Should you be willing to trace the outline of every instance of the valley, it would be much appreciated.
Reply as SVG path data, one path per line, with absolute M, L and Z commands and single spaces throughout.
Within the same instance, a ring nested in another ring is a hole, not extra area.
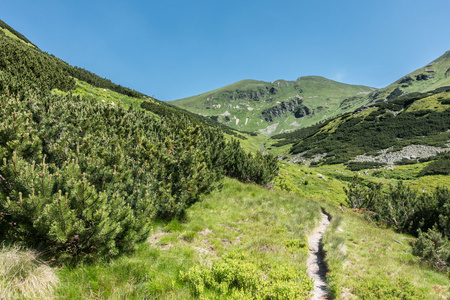
M 0 23 L 0 299 L 321 299 L 448 299 L 450 295 L 450 95 L 450 52 L 382 89 L 341 83 L 318 76 L 305 76 L 293 81 L 278 80 L 271 82 L 245 80 L 199 95 L 167 103 L 114 83 L 82 68 L 74 67 L 43 51 L 4 22 Z M 324 262 L 318 272 L 310 258 Z

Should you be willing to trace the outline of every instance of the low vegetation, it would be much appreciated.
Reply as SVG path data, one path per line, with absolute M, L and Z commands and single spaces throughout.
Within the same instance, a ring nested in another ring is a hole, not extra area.
M 0 299 L 53 299 L 55 288 L 59 282 L 56 272 L 44 262 L 40 261 L 36 252 L 15 247 L 7 247 L 3 246 L 0 250 Z
M 418 193 L 407 186 L 400 182 L 395 186 L 390 185 L 387 189 L 378 184 L 371 183 L 363 184 L 359 178 L 355 178 L 349 185 L 346 191 L 350 207 L 361 210 L 368 219 L 387 224 L 399 232 L 407 232 L 419 238 L 412 242 L 413 253 L 418 256 L 424 261 L 433 265 L 438 269 L 445 272 L 449 271 L 450 263 L 450 245 L 449 241 L 450 233 L 450 223 L 449 219 L 450 213 L 450 191 L 445 187 L 437 187 L 434 191 Z
M 70 77 L 59 61 L 8 37 L 3 37 L 0 42 L 2 72 L 0 106 L 0 238 L 34 247 L 46 247 L 49 255 L 54 255 L 61 259 L 93 259 L 99 256 L 111 257 L 134 249 L 137 242 L 147 239 L 150 219 L 180 217 L 187 207 L 198 201 L 201 196 L 215 189 L 224 174 L 246 182 L 254 182 L 264 185 L 272 180 L 278 169 L 276 157 L 268 155 L 246 153 L 237 141 L 228 142 L 220 129 L 208 126 L 183 113 L 171 113 L 168 107 L 161 115 L 118 103 L 102 101 L 92 96 L 50 91 L 57 89 L 71 91 L 77 82 Z M 20 75 L 22 69 L 31 70 Z
M 291 299 L 288 295 L 299 295 L 305 299 L 311 289 L 311 282 L 305 275 L 307 252 L 305 237 L 316 225 L 320 218 L 320 206 L 315 202 L 299 198 L 294 194 L 276 191 L 269 191 L 253 184 L 244 184 L 232 179 L 225 178 L 222 189 L 213 192 L 189 208 L 182 219 L 152 223 L 151 237 L 145 242 L 140 244 L 132 255 L 123 256 L 109 262 L 100 262 L 63 269 L 58 273 L 61 281 L 57 294 L 63 299 L 99 299 L 118 298 L 137 299 L 148 298 L 169 299 L 228 298 L 233 296 L 254 299 L 263 294 L 279 299 Z M 242 288 L 252 286 L 252 291 Z M 267 286 L 270 281 L 278 284 Z

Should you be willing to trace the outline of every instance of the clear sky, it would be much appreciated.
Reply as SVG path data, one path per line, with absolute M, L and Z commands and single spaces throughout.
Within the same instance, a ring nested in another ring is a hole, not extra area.
M 450 0 L 312 0 L 308 1 L 298 0 L 221 0 L 110 0 L 106 1 L 92 0 L 63 1 L 58 0 L 5 0 L 0 7 L 0 18 L 43 50 L 77 66 L 82 67 L 114 82 L 162 100 L 172 100 L 203 93 L 245 79 L 272 81 L 279 79 L 294 80 L 301 76 L 318 75 L 346 83 L 366 85 L 380 88 L 389 84 L 406 74 L 429 63 L 450 49 Z

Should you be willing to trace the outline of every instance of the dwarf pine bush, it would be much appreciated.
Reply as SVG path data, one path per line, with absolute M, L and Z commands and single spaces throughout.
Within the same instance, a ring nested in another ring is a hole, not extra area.
M 266 185 L 277 173 L 278 167 L 276 158 L 259 154 L 247 154 L 236 141 L 228 142 L 220 129 L 207 125 L 194 116 L 158 102 L 149 106 L 154 113 L 125 107 L 119 103 L 115 105 L 104 103 L 91 96 L 82 97 L 70 95 L 76 84 L 71 75 L 100 86 L 110 88 L 122 93 L 146 98 L 142 94 L 123 88 L 84 70 L 72 67 L 58 59 L 5 36 L 0 30 L 0 238 L 46 247 L 50 254 L 74 257 L 96 257 L 96 254 L 111 256 L 133 249 L 136 242 L 146 239 L 149 229 L 149 223 L 152 218 L 172 218 L 181 215 L 187 207 L 198 201 L 201 196 L 212 191 L 224 174 L 244 180 Z M 54 88 L 68 93 L 51 94 Z
M 419 193 L 401 182 L 395 186 L 389 185 L 387 189 L 383 189 L 382 186 L 371 183 L 364 184 L 361 179 L 356 177 L 345 189 L 348 199 L 348 203 L 351 207 L 365 210 L 367 217 L 374 220 L 388 224 L 400 232 L 407 232 L 419 238 L 412 242 L 413 254 L 420 257 L 424 261 L 432 265 L 439 270 L 447 272 L 450 261 L 450 244 L 448 239 L 450 238 L 450 190 L 446 187 L 437 187 L 434 191 L 426 193 Z

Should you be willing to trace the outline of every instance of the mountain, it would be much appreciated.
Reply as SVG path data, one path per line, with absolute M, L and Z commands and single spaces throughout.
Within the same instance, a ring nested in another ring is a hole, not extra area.
M 205 116 L 236 129 L 249 132 L 256 132 L 268 135 L 289 131 L 314 124 L 322 120 L 353 110 L 368 101 L 366 96 L 376 89 L 364 86 L 344 84 L 321 77 L 315 76 L 301 77 L 294 81 L 279 80 L 271 82 L 248 80 L 240 81 L 222 88 L 191 97 L 172 101 L 169 103 L 195 113 Z
M 450 129 L 450 51 L 426 66 L 415 71 L 403 77 L 387 87 L 369 94 L 370 103 L 354 111 L 294 132 L 273 136 L 272 138 L 279 141 L 273 145 L 277 147 L 293 144 L 288 153 L 294 156 L 293 161 L 332 163 L 367 162 L 383 164 L 404 161 L 414 161 L 449 151 Z

